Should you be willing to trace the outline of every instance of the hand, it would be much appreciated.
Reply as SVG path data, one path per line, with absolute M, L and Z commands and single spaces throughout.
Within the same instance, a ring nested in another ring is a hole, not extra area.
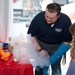
M 40 55 L 44 57 L 44 56 L 48 56 L 48 55 L 47 51 L 46 51 L 42 49 L 39 53 L 40 53 Z

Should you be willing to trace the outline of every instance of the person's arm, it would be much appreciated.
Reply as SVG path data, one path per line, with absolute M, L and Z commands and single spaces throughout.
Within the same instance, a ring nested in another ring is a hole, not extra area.
M 37 41 L 35 37 L 32 37 L 32 42 L 35 44 L 36 48 L 36 49 L 40 54 L 40 55 L 44 56 L 49 54 L 48 53 L 40 47 L 40 46 Z
M 36 50 L 42 49 L 41 48 L 37 41 L 35 37 L 32 37 L 32 41 L 35 45 L 36 46 Z
M 50 58 L 49 61 L 50 59 L 50 64 L 53 64 L 61 57 L 70 49 L 70 41 L 69 43 L 65 42 L 63 42 L 60 46 L 54 53 Z

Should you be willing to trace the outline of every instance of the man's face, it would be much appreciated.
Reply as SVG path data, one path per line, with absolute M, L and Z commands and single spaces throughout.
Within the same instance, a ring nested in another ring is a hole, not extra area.
M 45 19 L 48 24 L 50 24 L 56 22 L 56 20 L 57 20 L 59 16 L 57 16 L 57 12 L 51 13 L 46 9 L 45 15 Z

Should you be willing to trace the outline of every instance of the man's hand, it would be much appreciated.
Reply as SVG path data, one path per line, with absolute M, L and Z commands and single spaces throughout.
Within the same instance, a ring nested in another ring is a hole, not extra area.
M 40 55 L 44 57 L 44 56 L 48 56 L 48 55 L 47 51 L 46 51 L 42 49 L 39 53 L 40 53 Z

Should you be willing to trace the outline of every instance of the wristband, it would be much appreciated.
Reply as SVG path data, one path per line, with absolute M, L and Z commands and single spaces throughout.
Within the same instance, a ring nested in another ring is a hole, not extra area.
M 41 52 L 42 48 L 41 48 L 37 51 Z

